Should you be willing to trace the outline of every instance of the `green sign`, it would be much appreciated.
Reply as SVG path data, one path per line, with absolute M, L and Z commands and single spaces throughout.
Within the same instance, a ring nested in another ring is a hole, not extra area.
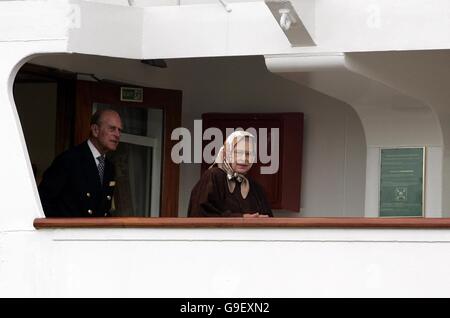
M 121 101 L 138 102 L 143 102 L 143 89 L 141 88 L 125 87 L 121 87 Z
M 419 217 L 423 215 L 423 200 L 424 160 L 424 148 L 398 148 L 394 149 L 381 149 L 380 197 L 380 216 L 385 217 L 397 217 L 410 216 Z

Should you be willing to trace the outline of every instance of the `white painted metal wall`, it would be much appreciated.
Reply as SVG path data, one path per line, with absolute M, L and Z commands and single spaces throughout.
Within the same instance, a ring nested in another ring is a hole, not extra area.
M 346 102 L 354 108 L 361 120 L 364 130 L 367 148 L 365 215 L 369 217 L 378 217 L 379 198 L 380 160 L 380 152 L 382 148 L 399 147 L 426 147 L 426 159 L 424 216 L 429 217 L 439 217 L 443 215 L 442 198 L 442 189 L 443 181 L 442 176 L 443 140 L 436 110 L 433 106 L 427 103 L 425 97 L 416 98 L 396 89 L 390 82 L 387 84 L 371 77 L 367 67 L 353 62 L 353 56 L 334 54 L 315 54 L 276 56 L 266 56 L 266 64 L 271 71 L 337 98 Z M 383 55 L 378 57 L 378 71 L 383 70 L 389 71 L 391 67 L 388 59 L 383 59 Z M 401 79 L 403 84 L 410 82 L 410 76 L 399 72 L 391 75 Z M 433 52 L 422 52 L 423 55 L 433 55 Z M 363 59 L 364 54 L 359 53 L 359 58 Z M 405 59 L 410 58 L 406 54 Z
M 434 229 L 423 230 L 305 229 L 168 229 L 34 230 L 32 220 L 42 215 L 22 132 L 13 100 L 11 89 L 15 73 L 23 62 L 34 54 L 50 52 L 77 52 L 127 57 L 126 45 L 130 47 L 130 57 L 183 57 L 187 53 L 201 56 L 243 54 L 257 54 L 305 52 L 309 49 L 290 48 L 278 27 L 261 4 L 235 4 L 235 14 L 222 24 L 232 37 L 200 31 L 198 22 L 190 24 L 192 17 L 202 18 L 204 29 L 211 26 L 211 15 L 198 16 L 207 7 L 199 7 L 187 13 L 180 8 L 172 8 L 170 20 L 160 17 L 161 8 L 132 9 L 122 16 L 138 18 L 142 13 L 144 30 L 141 38 L 132 32 L 126 40 L 110 37 L 105 40 L 103 31 L 93 32 L 94 25 L 86 22 L 100 17 L 112 34 L 126 35 L 125 24 L 109 21 L 102 11 L 104 5 L 82 4 L 78 21 L 69 20 L 77 13 L 76 1 L 61 1 L 55 11 L 50 1 L 36 2 L 32 6 L 26 1 L 1 1 L 0 6 L 0 142 L 3 148 L 0 169 L 0 188 L 2 208 L 0 215 L 0 296 L 102 296 L 207 297 L 233 296 L 237 297 L 366 296 L 449 297 L 450 231 Z M 384 17 L 379 29 L 367 26 L 366 8 L 361 1 L 317 1 L 316 39 L 320 45 L 310 51 L 335 52 L 382 50 L 449 49 L 448 29 L 450 21 L 446 14 L 450 5 L 447 1 L 435 1 L 429 6 L 418 0 L 408 1 L 404 8 L 386 0 L 373 1 Z M 250 20 L 239 10 L 253 6 L 257 13 L 254 20 L 268 35 L 247 43 L 250 34 L 244 30 Z M 183 40 L 169 28 L 182 22 L 186 31 Z M 426 23 L 418 23 L 423 14 L 434 18 Z M 220 51 L 211 45 L 217 42 L 216 35 L 220 38 Z M 108 8 L 119 18 L 118 7 Z M 133 23 L 130 31 L 138 30 L 139 22 Z M 444 133 L 444 146 L 448 139 Z
M 1 233 L 0 296 L 79 297 L 449 297 L 450 271 L 450 232 L 446 230 L 401 230 L 251 229 L 104 229 L 100 230 L 45 230 L 25 232 Z

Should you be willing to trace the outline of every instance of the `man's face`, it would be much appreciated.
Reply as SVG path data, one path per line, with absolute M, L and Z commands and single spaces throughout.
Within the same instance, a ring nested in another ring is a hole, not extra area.
M 252 144 L 248 138 L 244 138 L 239 141 L 234 147 L 233 156 L 231 164 L 232 169 L 236 172 L 241 174 L 245 174 L 249 171 L 252 166 L 253 162 L 253 153 Z
M 119 115 L 115 112 L 111 111 L 108 111 L 103 113 L 99 121 L 98 125 L 94 125 L 91 127 L 93 136 L 97 141 L 98 145 L 101 149 L 100 150 L 105 153 L 107 152 L 116 150 L 119 143 L 122 129 L 122 123 Z

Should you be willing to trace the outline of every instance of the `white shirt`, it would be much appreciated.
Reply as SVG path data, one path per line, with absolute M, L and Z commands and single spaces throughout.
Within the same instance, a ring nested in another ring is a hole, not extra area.
M 99 162 L 98 157 L 102 155 L 101 154 L 91 141 L 90 142 L 89 138 L 87 142 L 90 149 L 95 160 L 98 169 Z

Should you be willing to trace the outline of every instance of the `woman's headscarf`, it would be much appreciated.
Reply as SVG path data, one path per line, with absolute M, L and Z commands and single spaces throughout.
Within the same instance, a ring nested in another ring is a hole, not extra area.
M 236 146 L 239 142 L 247 137 L 249 141 L 250 145 L 250 162 L 253 163 L 255 150 L 254 137 L 251 133 L 243 131 L 236 131 L 229 135 L 224 144 L 220 149 L 214 163 L 211 167 L 216 165 L 227 174 L 227 182 L 230 193 L 233 193 L 236 186 L 236 182 L 241 183 L 241 192 L 242 198 L 246 198 L 248 194 L 250 189 L 250 185 L 248 179 L 242 174 L 235 172 L 232 168 L 231 164 L 236 158 L 234 154 L 234 150 Z M 240 159 L 242 160 L 244 158 L 237 158 Z

